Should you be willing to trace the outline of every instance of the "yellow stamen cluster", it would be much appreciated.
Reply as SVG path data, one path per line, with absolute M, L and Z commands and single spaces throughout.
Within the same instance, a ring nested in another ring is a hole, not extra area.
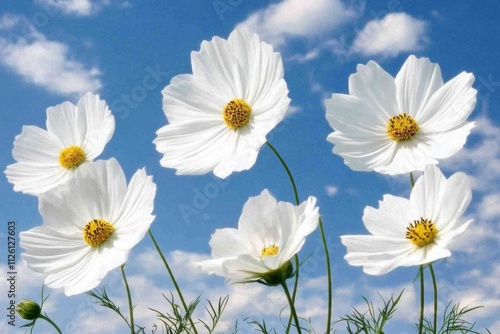
M 85 161 L 86 155 L 84 151 L 81 147 L 77 146 L 70 146 L 60 151 L 59 157 L 59 162 L 62 167 L 68 169 L 76 168 Z
M 387 133 L 390 138 L 397 141 L 401 141 L 408 140 L 418 132 L 419 128 L 418 124 L 415 119 L 405 113 L 403 113 L 390 118 L 387 124 Z
M 278 254 L 279 252 L 279 247 L 273 244 L 273 245 L 265 247 L 261 252 L 261 257 L 274 256 Z
M 93 247 L 97 247 L 99 246 L 110 237 L 114 230 L 114 228 L 112 224 L 102 219 L 93 219 L 84 226 L 83 233 L 83 238 L 85 242 L 89 245 Z
M 235 130 L 249 123 L 250 114 L 251 112 L 251 108 L 249 104 L 242 99 L 236 98 L 226 104 L 222 112 L 224 121 L 227 126 L 232 129 Z
M 434 224 L 430 221 L 423 218 L 419 219 L 421 220 L 416 220 L 407 227 L 406 238 L 410 240 L 413 244 L 419 247 L 423 247 L 434 241 L 438 231 Z

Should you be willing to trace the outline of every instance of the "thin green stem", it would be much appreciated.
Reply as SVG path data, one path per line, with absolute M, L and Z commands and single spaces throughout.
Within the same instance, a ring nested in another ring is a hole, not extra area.
M 420 279 L 420 293 L 421 291 L 420 298 L 420 311 L 419 324 L 418 328 L 419 330 L 419 334 L 422 334 L 423 330 L 424 310 L 424 301 L 425 303 L 424 294 L 424 275 L 423 265 L 420 265 L 419 273 Z
M 126 277 L 124 269 L 125 264 L 120 267 L 121 269 L 122 275 L 124 282 L 127 294 L 128 302 L 129 306 L 130 322 L 130 328 L 131 334 L 135 334 L 134 325 L 133 311 L 133 307 L 132 302 L 131 295 L 128 283 Z
M 327 330 L 327 334 L 329 331 L 331 326 L 332 304 L 333 296 L 331 271 L 330 258 L 326 239 L 322 222 L 321 218 L 319 218 L 319 224 L 325 255 L 327 271 L 328 287 L 328 305 Z M 297 188 L 292 174 L 285 161 L 274 147 L 268 142 L 266 142 L 267 145 L 273 152 L 279 160 L 284 168 L 290 180 L 293 189 L 296 205 L 300 205 L 299 198 Z M 292 300 L 295 301 L 295 298 L 298 284 L 299 272 L 299 262 L 297 254 L 295 257 L 296 271 L 296 277 L 293 291 L 292 296 Z M 288 323 L 287 330 L 289 330 L 291 323 L 292 318 L 290 318 Z
M 419 334 L 421 334 L 423 330 L 424 310 L 425 297 L 424 296 L 425 291 L 424 290 L 424 274 L 423 265 L 420 265 L 419 271 L 420 281 L 420 309 L 419 324 L 418 328 L 419 330 Z M 414 178 L 412 172 L 410 172 L 410 180 L 412 190 L 415 184 Z
M 301 334 L 301 329 L 298 318 L 295 308 L 294 303 L 290 295 L 287 285 L 285 281 L 284 280 L 281 284 L 283 288 L 288 301 L 290 306 L 291 314 L 291 318 L 293 317 L 297 330 L 298 333 Z M 288 334 L 288 329 L 287 332 Z
M 148 230 L 149 235 L 153 242 L 167 270 L 176 290 L 183 306 L 188 315 L 189 311 L 180 289 L 174 276 L 163 254 L 152 233 L 151 230 Z M 194 334 L 199 334 L 198 333 L 194 324 L 191 318 L 191 315 L 189 315 L 189 320 L 192 327 Z
M 299 205 L 299 198 L 298 193 L 294 179 L 287 165 L 284 160 L 273 146 L 268 142 L 266 142 L 267 145 L 273 152 L 277 157 L 281 163 L 289 177 L 293 190 L 295 198 L 296 205 Z
M 438 300 L 438 292 L 436 279 L 432 264 L 431 262 L 428 266 L 431 274 L 433 285 L 434 293 L 433 298 L 434 296 L 434 307 L 433 326 L 433 333 L 436 334 L 437 332 L 437 320 Z
M 292 174 L 285 161 L 274 147 L 267 141 L 266 144 L 273 152 L 281 163 L 287 174 L 290 180 L 292 187 L 295 199 L 296 205 L 300 205 L 299 198 L 297 188 Z M 299 267 L 300 263 L 297 253 L 294 257 L 295 267 L 295 279 L 292 294 L 292 302 L 296 301 L 295 300 L 298 287 L 299 277 Z M 286 328 L 286 332 L 288 333 L 291 326 L 292 321 L 292 317 L 290 317 Z
M 328 309 L 327 322 L 326 333 L 330 332 L 332 313 L 333 290 L 332 287 L 332 277 L 331 273 L 330 258 L 323 226 L 321 216 L 319 219 L 319 224 L 322 240 L 324 246 L 326 262 L 328 285 Z
M 332 303 L 333 299 L 332 280 L 332 273 L 330 265 L 330 254 L 328 251 L 328 245 L 326 242 L 325 232 L 323 227 L 323 223 L 319 217 L 319 226 L 321 233 L 321 239 L 323 242 L 323 247 L 325 251 L 326 268 L 328 279 L 328 316 L 326 324 L 327 334 L 330 330 L 332 315 Z M 293 188 L 293 193 L 295 197 L 295 202 L 298 206 L 300 204 L 299 199 L 299 194 L 292 173 L 288 167 L 285 161 L 271 143 L 266 142 L 267 145 L 276 156 L 287 173 Z M 294 286 L 293 285 L 292 301 L 295 302 L 295 297 L 297 293 L 297 288 L 299 280 L 299 259 L 297 255 L 295 255 L 296 276 Z M 288 323 L 287 330 L 290 328 L 291 318 Z
M 43 319 L 49 323 L 56 329 L 59 334 L 62 334 L 62 332 L 58 327 L 51 319 L 47 317 L 42 314 L 41 314 L 37 317 Z

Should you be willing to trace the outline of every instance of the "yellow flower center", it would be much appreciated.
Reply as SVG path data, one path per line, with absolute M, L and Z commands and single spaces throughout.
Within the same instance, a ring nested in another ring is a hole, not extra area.
M 390 118 L 387 124 L 387 133 L 390 138 L 396 141 L 401 141 L 408 140 L 418 132 L 419 128 L 418 124 L 415 119 L 405 113 L 403 113 Z
M 77 146 L 70 146 L 60 151 L 59 157 L 59 162 L 61 166 L 67 169 L 71 169 L 77 167 L 85 161 L 86 155 L 84 151 L 81 147 Z
M 114 230 L 114 228 L 112 224 L 104 220 L 100 219 L 93 219 L 84 226 L 83 233 L 83 238 L 85 242 L 89 245 L 93 247 L 97 247 L 99 246 L 110 237 Z
M 434 224 L 430 221 L 423 218 L 419 219 L 421 220 L 416 220 L 407 227 L 406 238 L 410 240 L 413 244 L 419 247 L 423 247 L 434 241 L 438 231 Z
M 279 252 L 279 247 L 273 244 L 273 245 L 265 247 L 261 252 L 261 257 L 274 256 L 278 254 Z
M 249 123 L 250 114 L 251 112 L 251 108 L 249 104 L 242 99 L 236 98 L 226 104 L 222 112 L 224 121 L 227 126 L 232 129 L 235 130 Z

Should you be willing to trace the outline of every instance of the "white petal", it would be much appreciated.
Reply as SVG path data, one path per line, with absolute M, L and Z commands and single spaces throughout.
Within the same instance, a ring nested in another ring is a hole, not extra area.
M 242 254 L 247 253 L 253 251 L 253 246 L 245 236 L 239 230 L 230 228 L 225 228 L 223 229 L 217 229 L 214 234 L 213 234 L 209 243 L 212 250 L 212 257 L 216 259 L 219 258 L 232 258 Z
M 452 242 L 453 242 L 464 234 L 469 226 L 474 220 L 469 220 L 465 222 L 460 221 L 453 224 L 449 224 L 440 230 L 439 231 L 437 236 L 435 240 L 434 240 L 436 244 L 442 248 L 449 247 Z
M 464 173 L 456 173 L 448 179 L 441 193 L 442 194 L 440 199 L 441 205 L 437 208 L 438 210 L 436 218 L 436 226 L 439 231 L 450 229 L 454 229 L 454 226 L 457 221 L 464 213 L 471 201 L 472 196 L 470 180 Z M 451 227 L 446 225 L 451 224 Z
M 22 133 L 15 138 L 12 155 L 19 162 L 8 166 L 5 172 L 7 179 L 14 184 L 14 190 L 36 195 L 43 193 L 64 182 L 70 177 L 69 171 L 61 167 L 59 163 L 59 153 L 64 147 L 60 141 L 52 134 L 44 130 L 34 126 L 23 126 Z
M 233 53 L 226 40 L 222 39 L 218 37 L 214 37 L 210 42 L 203 41 L 199 52 L 191 52 L 191 60 L 194 77 L 199 77 L 210 83 L 214 89 L 214 93 L 228 101 L 236 97 L 244 97 L 244 87 L 242 81 L 242 74 L 237 61 Z
M 265 266 L 262 261 L 259 260 L 254 257 L 247 254 L 243 254 L 234 259 L 229 259 L 225 261 L 222 265 L 224 275 L 233 283 L 239 282 L 256 280 L 259 276 L 255 274 L 264 273 L 278 268 L 270 268 Z
M 86 153 L 89 160 L 93 160 L 102 153 L 106 144 L 111 138 L 114 132 L 115 126 L 115 120 L 105 101 L 104 100 L 100 100 L 99 95 L 95 95 L 91 93 L 88 93 L 80 99 L 77 105 L 78 123 L 77 127 L 74 131 L 80 132 L 80 135 L 83 140 L 81 143 L 83 148 Z
M 355 96 L 340 94 L 332 94 L 332 98 L 325 100 L 326 112 L 326 118 L 330 125 L 333 129 L 347 134 L 351 137 L 358 138 L 387 138 L 387 123 L 390 119 L 383 113 L 379 113 L 372 105 L 361 99 Z
M 476 103 L 476 90 L 471 87 L 474 81 L 474 77 L 471 73 L 462 72 L 443 86 L 434 94 L 417 120 L 419 122 L 419 126 L 425 129 L 429 132 L 445 132 L 464 125 L 466 120 L 473 110 Z
M 254 246 L 256 250 L 260 250 L 275 243 L 280 239 L 281 233 L 281 227 L 279 214 L 277 210 L 278 206 L 276 199 L 265 188 L 259 196 L 249 198 L 245 204 L 238 224 L 238 228 L 247 240 Z
M 444 83 L 442 77 L 439 65 L 431 63 L 428 58 L 421 58 L 417 59 L 415 56 L 411 55 L 406 61 L 396 77 L 395 82 L 396 82 L 398 103 L 400 109 L 400 113 L 406 113 L 417 119 L 419 119 L 422 112 L 432 96 Z
M 429 154 L 429 148 L 424 138 L 421 137 L 417 134 L 409 140 L 396 142 L 397 141 L 389 140 L 394 143 L 394 150 L 395 150 L 392 161 L 389 164 L 375 167 L 374 170 L 380 173 L 388 174 L 392 175 L 403 174 L 415 171 L 423 171 L 426 165 L 439 163 Z
M 233 172 L 237 172 L 250 169 L 255 164 L 260 148 L 265 142 L 265 137 L 261 136 L 258 136 L 259 133 L 253 129 L 251 125 L 247 125 L 238 129 L 237 131 L 229 131 L 227 146 L 220 162 L 213 170 L 214 175 L 220 178 L 225 178 Z
M 289 235 L 284 234 L 282 237 L 286 242 L 282 251 L 280 254 L 280 266 L 286 262 L 299 252 L 303 245 L 307 236 L 317 229 L 319 221 L 319 209 L 316 205 L 317 201 L 315 197 L 310 196 L 307 201 L 303 202 L 298 206 L 293 206 L 289 203 L 279 202 L 280 211 L 286 213 L 286 215 L 282 214 L 280 219 L 281 225 L 292 225 L 293 227 Z M 282 231 L 287 231 L 285 227 L 282 227 Z M 282 209 L 286 206 L 286 210 Z
M 225 98 L 214 92 L 213 84 L 202 78 L 195 77 L 192 75 L 186 74 L 176 76 L 172 79 L 171 83 L 162 90 L 163 100 L 163 109 L 170 124 L 183 121 L 190 121 L 194 120 L 201 121 L 212 121 L 217 120 L 223 124 L 223 118 L 222 114 L 224 106 L 232 99 Z
M 23 126 L 21 134 L 16 136 L 12 153 L 15 160 L 22 163 L 37 164 L 43 166 L 59 166 L 59 153 L 64 147 L 60 140 L 52 134 L 42 129 L 35 126 Z
M 214 169 L 220 162 L 222 158 L 235 144 L 228 140 L 231 136 L 230 131 L 224 124 L 217 121 L 205 122 L 201 122 L 195 120 L 187 122 L 179 122 L 165 126 L 158 130 L 156 139 L 154 141 L 157 150 L 164 155 L 160 162 L 162 166 L 177 169 L 177 174 L 204 174 Z
M 387 137 L 382 139 L 374 138 L 370 138 L 354 140 L 344 133 L 334 132 L 327 137 L 327 140 L 335 144 L 332 152 L 339 155 L 345 159 L 345 163 L 353 170 L 358 171 L 369 171 L 379 169 L 391 164 L 397 152 L 397 143 Z
M 428 153 L 427 154 L 437 159 L 446 159 L 456 154 L 464 145 L 471 130 L 475 126 L 475 122 L 468 122 L 457 128 L 444 132 L 433 132 L 423 129 L 416 135 L 423 136 L 425 143 L 425 147 Z
M 436 222 L 440 208 L 444 203 L 441 201 L 448 200 L 443 198 L 443 194 L 446 188 L 446 180 L 439 168 L 433 165 L 430 165 L 426 167 L 423 175 L 419 177 L 415 183 L 410 196 L 410 204 L 413 216 L 420 217 Z
M 77 114 L 75 105 L 69 102 L 63 102 L 63 103 L 47 109 L 47 117 L 46 124 L 48 132 L 54 135 L 63 143 L 64 147 L 75 145 L 82 146 L 84 138 L 82 129 L 79 127 L 80 121 Z
M 404 239 L 406 234 L 406 229 L 411 221 L 409 200 L 407 199 L 390 195 L 384 195 L 382 201 L 379 201 L 379 210 L 372 207 L 366 207 L 362 219 L 368 231 L 375 236 L 383 236 L 387 237 L 400 238 Z
M 84 243 L 81 233 L 70 235 L 61 233 L 46 226 L 39 226 L 20 234 L 21 240 L 21 246 L 27 251 L 22 255 L 30 269 L 47 275 L 45 282 L 49 287 L 58 288 L 64 288 L 66 295 L 78 294 L 94 288 L 103 279 L 107 272 L 123 264 L 126 260 L 128 253 L 111 248 L 102 246 L 94 248 Z
M 244 29 L 235 29 L 230 35 L 228 39 L 229 48 L 235 56 L 240 71 L 239 78 L 243 86 L 244 95 L 240 96 L 251 105 L 254 113 L 260 114 L 272 108 L 269 103 L 276 104 L 278 96 L 285 100 L 286 107 L 281 107 L 281 118 L 284 117 L 289 101 L 287 96 L 288 92 L 285 81 L 283 80 L 284 74 L 283 64 L 279 53 L 273 51 L 273 47 L 269 44 L 260 41 L 259 36 Z
M 5 173 L 7 178 L 10 183 L 14 184 L 14 190 L 33 195 L 40 195 L 67 181 L 73 173 L 64 169 L 59 166 L 39 166 L 35 164 L 21 163 L 16 163 L 6 167 Z
M 93 219 L 104 219 L 113 224 L 112 219 L 116 216 L 127 191 L 125 176 L 121 168 L 115 159 L 111 159 L 107 161 L 98 161 L 94 163 L 80 166 L 77 170 L 74 177 L 64 184 L 40 198 L 39 210 L 44 220 L 44 223 L 64 230 L 66 226 L 70 225 L 80 229 L 81 232 L 84 225 Z
M 156 184 L 153 182 L 152 177 L 147 175 L 144 168 L 136 172 L 132 178 L 128 187 L 127 191 L 117 215 L 111 219 L 115 228 L 115 232 L 117 239 L 113 242 L 113 246 L 122 249 L 131 249 L 144 237 L 155 217 L 152 214 L 154 207 L 154 202 L 156 191 Z
M 384 274 L 394 269 L 399 266 L 404 265 L 404 258 L 414 247 L 409 241 L 405 239 L 386 237 L 358 235 L 346 235 L 341 237 L 341 241 L 347 248 L 347 253 L 344 257 L 350 265 L 357 266 L 363 266 L 364 272 L 373 275 L 379 275 Z
M 364 100 L 367 104 L 371 104 L 378 112 L 385 116 L 388 121 L 392 115 L 393 116 L 399 114 L 399 111 L 396 98 L 396 86 L 394 80 L 394 78 L 381 68 L 378 64 L 373 61 L 369 61 L 366 65 L 358 65 L 357 72 L 349 77 L 349 90 L 350 94 Z

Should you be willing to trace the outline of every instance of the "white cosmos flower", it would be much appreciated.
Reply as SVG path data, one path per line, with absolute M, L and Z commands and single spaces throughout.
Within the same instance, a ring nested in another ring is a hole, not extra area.
M 341 236 L 342 243 L 348 248 L 345 257 L 349 264 L 355 266 L 363 266 L 363 271 L 368 274 L 375 275 L 384 274 L 400 266 L 412 266 L 426 264 L 451 255 L 447 247 L 455 239 L 463 234 L 472 220 L 465 221 L 462 217 L 471 200 L 471 186 L 468 177 L 462 173 L 456 173 L 447 180 L 436 166 L 430 165 L 425 168 L 424 173 L 416 182 L 409 199 L 387 195 L 383 195 L 383 200 L 379 202 L 379 208 L 366 207 L 364 212 L 363 219 L 365 226 L 372 235 L 347 235 Z
M 476 104 L 476 90 L 471 87 L 475 76 L 464 71 L 444 85 L 439 65 L 431 63 L 427 58 L 418 58 L 410 56 L 394 79 L 376 63 L 371 61 L 366 65 L 358 65 L 357 72 L 349 77 L 349 95 L 333 94 L 331 99 L 326 100 L 326 117 L 334 132 L 326 139 L 334 144 L 333 152 L 343 157 L 347 165 L 352 169 L 358 171 L 374 171 L 391 175 L 423 170 L 427 164 L 437 164 L 438 160 L 451 157 L 462 148 L 474 123 L 465 121 Z
M 268 273 L 284 267 L 291 258 L 302 248 L 306 237 L 316 229 L 319 217 L 319 209 L 316 205 L 316 198 L 311 197 L 297 207 L 287 202 L 277 202 L 266 189 L 259 196 L 250 198 L 245 204 L 238 223 L 238 229 L 231 228 L 217 229 L 211 238 L 210 243 L 213 259 L 198 263 L 201 269 L 210 273 L 225 277 L 232 283 L 258 281 Z
M 210 42 L 203 41 L 199 52 L 191 52 L 192 73 L 175 76 L 163 91 L 163 108 L 169 124 L 157 130 L 157 137 L 154 141 L 157 150 L 164 155 L 160 162 L 162 166 L 177 169 L 176 174 L 202 174 L 212 171 L 218 177 L 225 178 L 233 172 L 250 169 L 255 162 L 260 148 L 266 141 L 266 136 L 284 117 L 290 101 L 284 75 L 283 65 L 279 53 L 273 51 L 272 46 L 260 41 L 258 36 L 247 31 L 237 29 L 232 32 L 227 41 L 215 36 Z
M 22 133 L 15 138 L 12 154 L 17 163 L 9 165 L 5 171 L 8 181 L 14 185 L 14 190 L 34 195 L 39 195 L 65 182 L 72 177 L 79 166 L 92 161 L 101 154 L 106 144 L 112 136 L 115 128 L 115 121 L 105 101 L 99 99 L 98 95 L 88 93 L 81 98 L 76 106 L 69 102 L 65 102 L 59 105 L 47 109 L 46 130 L 33 126 L 23 126 Z
M 125 176 L 118 162 L 114 159 L 106 160 L 80 166 L 73 177 L 66 183 L 39 197 L 39 209 L 45 224 L 20 233 L 20 244 L 25 250 L 23 257 L 30 269 L 46 275 L 45 284 L 52 288 L 64 288 L 66 295 L 75 295 L 95 288 L 109 271 L 122 265 L 126 262 L 129 252 L 143 237 L 148 230 L 154 218 L 152 214 L 156 189 L 151 177 L 142 168 L 135 173 L 127 187 Z

